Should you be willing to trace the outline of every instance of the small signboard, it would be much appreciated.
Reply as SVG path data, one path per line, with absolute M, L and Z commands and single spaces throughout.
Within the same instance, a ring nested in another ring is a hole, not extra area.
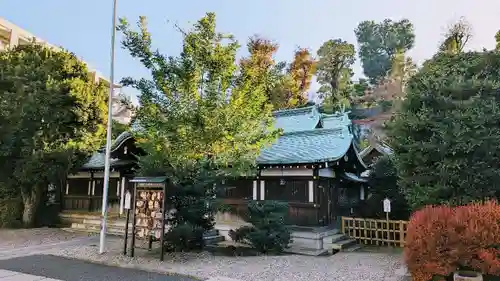
M 125 195 L 124 209 L 129 210 L 131 209 L 131 206 L 132 200 L 130 191 L 127 191 Z
M 385 213 L 390 213 L 391 211 L 391 201 L 387 198 L 383 200 L 383 208 Z

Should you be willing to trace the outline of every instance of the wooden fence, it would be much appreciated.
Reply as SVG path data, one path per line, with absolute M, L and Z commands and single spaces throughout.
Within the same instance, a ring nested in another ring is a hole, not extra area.
M 408 222 L 399 220 L 384 220 L 360 218 L 342 217 L 341 222 L 341 232 L 351 238 L 356 239 L 360 243 L 367 245 L 388 246 L 404 247 Z

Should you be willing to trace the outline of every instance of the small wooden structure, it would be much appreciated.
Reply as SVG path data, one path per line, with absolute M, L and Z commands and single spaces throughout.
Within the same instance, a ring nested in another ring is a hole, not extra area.
M 104 178 L 105 147 L 101 147 L 100 149 L 91 155 L 78 171 L 67 176 L 65 188 L 62 188 L 60 193 L 61 203 L 61 211 L 94 213 L 101 212 Z M 117 137 L 113 142 L 111 148 L 110 176 L 109 180 L 108 203 L 109 212 L 123 214 L 124 193 L 128 190 L 133 188 L 129 180 L 133 177 L 134 171 L 137 166 L 137 156 L 145 154 L 142 150 L 136 146 L 135 141 L 131 133 L 125 132 Z
M 130 248 L 130 256 L 133 257 L 134 253 L 136 239 L 143 239 L 148 241 L 148 250 L 151 250 L 153 242 L 160 242 L 161 251 L 160 260 L 163 261 L 164 257 L 164 241 L 166 214 L 166 199 L 167 189 L 166 185 L 167 181 L 167 177 L 137 177 L 130 180 L 134 185 L 132 225 L 132 238 Z M 128 229 L 126 229 L 124 254 L 126 254 L 126 248 L 128 236 Z M 126 226 L 129 222 L 129 216 L 127 211 L 127 219 Z
M 257 173 L 234 178 L 228 178 L 222 184 L 226 191 L 223 197 L 225 203 L 232 206 L 240 213 L 238 217 L 244 217 L 249 200 L 276 200 L 288 202 L 289 207 L 288 224 L 307 227 L 330 226 L 340 228 L 340 216 L 357 216 L 363 200 L 369 196 L 366 180 L 363 176 L 367 168 L 353 142 L 352 124 L 347 112 L 328 115 L 320 113 L 317 106 L 310 106 L 301 108 L 282 110 L 273 113 L 276 122 L 275 126 L 283 130 L 283 134 L 271 145 L 263 149 L 257 159 Z M 75 175 L 69 176 L 63 200 L 63 210 L 80 210 L 88 212 L 98 211 L 102 197 L 102 180 L 96 176 L 100 176 L 104 166 L 104 150 L 101 149 L 83 166 L 80 173 L 86 173 L 77 180 Z M 110 178 L 110 208 L 122 212 L 125 190 L 134 188 L 131 180 L 137 161 L 135 155 L 142 155 L 142 151 L 136 146 L 130 133 L 125 133 L 116 139 L 112 149 L 112 167 L 115 171 Z M 227 213 L 221 215 L 229 218 L 233 221 L 234 217 Z

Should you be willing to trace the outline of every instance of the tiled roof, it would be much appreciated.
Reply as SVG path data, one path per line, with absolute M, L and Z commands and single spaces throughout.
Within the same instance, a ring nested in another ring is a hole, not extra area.
M 105 164 L 105 153 L 95 152 L 90 158 L 82 167 L 82 169 L 103 169 Z M 125 165 L 131 164 L 134 162 L 131 160 L 122 160 L 114 158 L 111 158 L 110 167 L 117 167 Z
M 105 146 L 102 146 L 97 152 L 93 153 L 89 159 L 82 167 L 82 169 L 103 169 L 105 164 Z M 114 140 L 111 146 L 111 150 L 112 152 L 119 148 L 124 142 L 133 137 L 130 132 L 123 132 Z M 133 163 L 134 162 L 130 160 L 126 160 L 114 159 L 112 157 L 110 164 L 111 167 L 116 167 L 126 165 Z
M 273 114 L 276 119 L 275 127 L 283 129 L 284 133 L 310 130 L 315 129 L 320 120 L 320 114 L 316 106 L 311 106 L 309 107 L 300 108 L 294 109 L 282 110 L 274 112 Z
M 272 113 L 276 119 L 276 127 L 283 129 L 284 133 L 274 144 L 263 149 L 257 159 L 257 163 L 270 165 L 275 164 L 293 164 L 312 163 L 334 161 L 344 156 L 351 144 L 353 138 L 349 130 L 349 126 L 351 122 L 346 113 L 329 115 L 324 114 L 320 114 L 316 106 L 279 111 Z M 95 153 L 83 167 L 85 169 L 98 169 L 104 167 L 105 151 L 104 147 Z M 112 152 L 116 149 L 133 136 L 128 132 L 119 135 L 112 145 Z M 115 159 L 111 159 L 111 166 L 117 166 L 126 164 L 130 164 L 130 160 L 125 163 L 121 160 Z M 317 128 L 319 124 L 324 128 Z
M 293 164 L 312 163 L 334 161 L 344 156 L 351 144 L 352 140 L 352 135 L 347 131 L 341 129 L 315 129 L 306 131 L 285 133 L 271 146 L 263 149 L 257 160 L 257 164 L 265 165 L 274 164 Z
M 337 128 L 341 128 L 348 127 L 352 123 L 348 116 L 349 112 L 344 112 L 346 113 L 340 113 L 334 114 L 328 115 L 330 114 L 323 114 L 321 120 L 321 121 L 323 128 L 331 128 L 329 129 Z

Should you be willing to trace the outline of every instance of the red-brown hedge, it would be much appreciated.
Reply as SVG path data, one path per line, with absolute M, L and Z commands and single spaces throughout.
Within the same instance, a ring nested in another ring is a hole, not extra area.
M 458 269 L 466 268 L 477 270 L 487 275 L 500 276 L 500 228 L 500 205 L 496 202 L 490 201 L 483 204 L 474 204 L 456 207 L 438 206 L 428 206 L 414 213 L 410 219 L 408 227 L 404 255 L 405 261 L 415 281 L 427 281 L 438 276 L 448 276 Z

